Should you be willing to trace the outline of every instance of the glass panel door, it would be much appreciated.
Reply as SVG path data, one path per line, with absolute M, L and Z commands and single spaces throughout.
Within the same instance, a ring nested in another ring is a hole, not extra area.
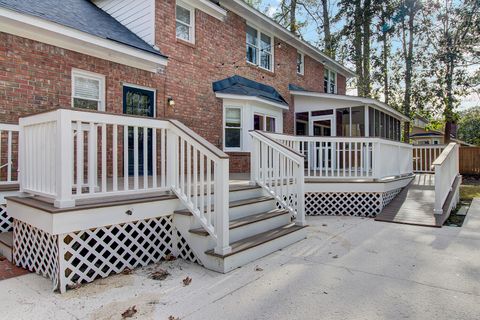
M 123 110 L 124 114 L 150 117 L 154 117 L 155 99 L 154 91 L 135 87 L 123 86 Z M 144 162 L 144 139 L 147 139 L 147 157 L 148 155 L 147 164 L 147 175 L 152 175 L 152 130 L 148 129 L 146 138 L 144 135 L 143 128 L 138 128 L 138 161 L 139 165 L 138 172 L 139 176 L 145 175 Z M 132 127 L 129 127 L 128 136 L 128 161 L 129 175 L 134 175 L 134 131 Z

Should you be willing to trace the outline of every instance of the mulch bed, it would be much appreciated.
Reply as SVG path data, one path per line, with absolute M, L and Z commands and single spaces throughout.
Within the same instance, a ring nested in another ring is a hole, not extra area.
M 14 265 L 5 258 L 1 256 L 0 257 L 0 281 L 30 273 L 29 271 L 22 268 L 20 268 Z

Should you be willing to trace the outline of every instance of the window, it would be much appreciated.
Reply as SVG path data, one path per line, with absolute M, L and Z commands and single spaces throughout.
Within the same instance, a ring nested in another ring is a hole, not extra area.
M 324 92 L 327 93 L 335 93 L 337 92 L 336 83 L 336 73 L 333 71 L 326 69 L 324 69 Z
M 140 116 L 155 117 L 155 92 L 153 89 L 141 87 L 133 85 L 123 85 L 123 110 L 125 114 L 137 115 Z
M 273 117 L 258 114 L 254 114 L 254 130 L 264 130 L 270 132 L 275 132 L 276 126 L 276 119 Z
M 105 77 L 102 75 L 80 70 L 72 70 L 72 107 L 79 108 L 104 111 L 105 107 L 104 98 L 105 100 Z
M 193 43 L 194 41 L 194 9 L 187 6 L 180 2 L 177 2 L 176 9 L 176 38 L 184 40 Z
M 241 108 L 235 108 L 227 107 L 225 110 L 225 148 L 241 149 L 241 137 L 242 129 L 241 112 Z
M 273 69 L 273 48 L 272 37 L 269 36 L 248 25 L 247 24 L 246 35 L 246 57 L 247 61 L 251 63 L 259 66 L 264 69 L 272 71 Z
M 304 55 L 302 53 L 298 52 L 297 53 L 297 73 L 303 75 L 304 73 Z

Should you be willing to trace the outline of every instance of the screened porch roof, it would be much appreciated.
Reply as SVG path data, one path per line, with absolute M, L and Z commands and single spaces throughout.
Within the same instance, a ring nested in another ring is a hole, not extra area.
M 409 122 L 410 120 L 407 116 L 384 103 L 376 99 L 353 96 L 333 94 L 309 91 L 305 90 L 289 90 L 295 100 L 295 112 L 304 112 L 346 107 L 361 106 L 372 106 L 382 111 L 403 122 Z M 294 89 L 291 85 L 290 89 Z

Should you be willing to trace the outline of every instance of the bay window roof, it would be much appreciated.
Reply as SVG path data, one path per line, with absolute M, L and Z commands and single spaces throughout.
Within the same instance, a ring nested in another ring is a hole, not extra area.
M 288 104 L 286 101 L 275 88 L 237 75 L 233 76 L 213 83 L 213 90 L 218 98 L 223 98 L 256 100 L 284 109 L 288 109 Z

